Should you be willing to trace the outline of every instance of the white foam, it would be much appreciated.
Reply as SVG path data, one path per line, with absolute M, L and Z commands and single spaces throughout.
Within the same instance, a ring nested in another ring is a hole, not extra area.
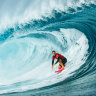
M 23 1 L 17 0 L 15 1 L 11 0 L 9 1 L 3 2 L 5 1 L 0 2 L 1 3 L 0 7 L 1 5 L 0 12 L 0 33 L 2 33 L 4 28 L 5 29 L 12 27 L 14 28 L 15 24 L 27 23 L 29 21 L 33 19 L 41 19 L 43 15 L 44 17 L 45 15 L 45 17 L 50 15 L 53 9 L 57 10 L 58 11 L 66 11 L 67 13 L 67 9 L 70 7 L 75 9 L 75 11 L 77 6 L 79 7 L 83 4 L 87 5 L 91 3 L 94 4 L 96 4 L 96 2 L 93 0 L 80 0 L 76 2 L 76 0 L 66 0 L 68 1 L 64 0 L 41 0 L 43 1 L 38 0 L 30 1 L 31 0 Z

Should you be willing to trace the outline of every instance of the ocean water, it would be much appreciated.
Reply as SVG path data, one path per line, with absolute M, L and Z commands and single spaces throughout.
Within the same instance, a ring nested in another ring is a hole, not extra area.
M 96 0 L 0 0 L 0 96 L 96 96 Z M 52 71 L 52 49 L 59 53 L 65 56 L 69 60 L 66 64 L 65 70 L 58 74 L 54 72 L 57 68 L 58 64 L 57 64 Z

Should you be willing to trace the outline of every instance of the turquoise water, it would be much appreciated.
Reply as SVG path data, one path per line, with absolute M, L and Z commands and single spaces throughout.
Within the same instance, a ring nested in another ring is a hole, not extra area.
M 0 95 L 3 96 L 95 96 L 96 94 L 96 17 L 96 0 L 67 0 L 69 1 L 63 0 L 46 0 L 42 1 L 38 0 L 17 1 L 13 0 L 6 0 L 0 2 L 0 7 L 1 5 L 0 12 L 1 13 L 0 20 L 0 76 Z M 51 55 L 52 50 L 56 50 L 56 52 L 60 53 L 65 56 L 68 60 L 65 70 L 58 74 L 53 73 L 57 69 L 58 63 L 54 68 L 52 71 L 52 53 Z

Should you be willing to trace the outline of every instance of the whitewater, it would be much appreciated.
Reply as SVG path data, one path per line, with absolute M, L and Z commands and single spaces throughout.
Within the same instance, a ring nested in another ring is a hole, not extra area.
M 96 96 L 96 17 L 96 0 L 39 0 L 4 0 L 0 2 L 0 96 Z M 59 53 L 63 55 L 67 58 L 68 62 L 66 64 L 65 70 L 58 74 L 55 73 L 55 70 L 57 70 L 58 64 L 57 64 L 52 71 L 52 49 Z

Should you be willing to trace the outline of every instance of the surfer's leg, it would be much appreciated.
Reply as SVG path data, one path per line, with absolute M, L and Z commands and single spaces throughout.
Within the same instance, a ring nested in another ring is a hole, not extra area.
M 59 61 L 60 65 L 59 66 L 61 65 L 62 68 L 61 69 L 65 68 L 64 67 L 64 66 L 61 59 Z
M 61 69 L 63 67 L 60 65 L 58 65 L 58 69 Z

